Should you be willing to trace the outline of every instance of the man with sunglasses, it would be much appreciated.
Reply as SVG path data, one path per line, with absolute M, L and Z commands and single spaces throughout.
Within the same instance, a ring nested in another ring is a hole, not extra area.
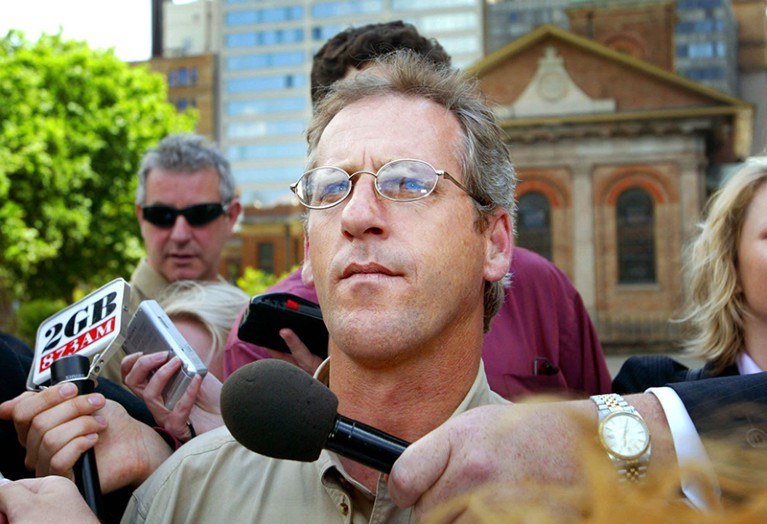
M 231 233 L 242 207 L 235 195 L 235 183 L 227 159 L 201 136 L 192 134 L 173 134 L 165 138 L 145 154 L 138 172 L 136 212 L 148 256 L 139 263 L 130 280 L 131 288 L 129 310 L 131 316 L 142 300 L 155 299 L 173 282 L 181 280 L 223 280 L 218 273 L 219 261 L 224 244 Z M 154 425 L 153 417 L 142 401 L 124 387 L 121 374 L 121 361 L 125 353 L 120 349 L 110 359 L 101 374 L 97 391 L 126 408 L 131 417 L 140 422 L 134 427 Z M 25 450 L 20 446 L 12 426 L 3 434 L 4 456 L 17 469 L 12 472 L 17 476 L 23 475 L 29 463 L 24 464 Z M 7 388 L 0 400 L 10 399 L 24 391 L 23 378 L 32 362 L 31 354 L 27 357 L 19 357 L 19 363 L 12 369 L 4 363 L 3 380 L 19 379 L 16 389 Z M 122 511 L 125 498 L 118 494 L 107 504 L 108 510 Z M 161 440 L 155 448 L 160 456 L 170 452 Z M 3 349 L 2 357 L 12 356 Z
M 201 136 L 186 134 L 168 136 L 144 156 L 138 175 L 136 212 L 148 255 L 131 278 L 140 293 L 148 297 L 156 294 L 152 289 L 160 282 L 156 277 L 161 277 L 165 284 L 179 280 L 213 280 L 220 278 L 218 272 L 222 249 L 241 211 L 241 206 L 235 194 L 235 182 L 227 160 Z
M 131 275 L 130 313 L 144 300 L 157 298 L 170 283 L 180 280 L 224 280 L 219 274 L 220 257 L 225 243 L 231 234 L 241 210 L 241 205 L 236 195 L 235 181 L 228 160 L 202 136 L 191 134 L 174 134 L 166 137 L 146 153 L 139 168 L 136 201 L 136 213 L 147 254 Z M 124 353 L 120 350 L 107 364 L 101 376 L 122 384 L 120 365 Z

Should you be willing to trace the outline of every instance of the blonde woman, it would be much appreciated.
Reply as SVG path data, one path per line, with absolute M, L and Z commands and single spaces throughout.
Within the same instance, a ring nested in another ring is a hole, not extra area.
M 690 279 L 690 294 L 683 320 L 689 323 L 692 335 L 683 343 L 689 354 L 706 361 L 702 368 L 690 370 L 668 357 L 633 357 L 628 359 L 612 384 L 616 392 L 634 392 L 665 383 L 719 376 L 756 373 L 767 369 L 767 182 L 767 156 L 752 157 L 736 173 L 731 176 L 711 199 L 705 219 L 699 225 L 697 236 L 688 250 L 687 273 Z
M 206 365 L 208 372 L 204 379 L 195 377 L 184 395 L 171 411 L 166 408 L 163 401 L 162 392 L 169 380 L 182 365 L 177 357 L 170 358 L 166 353 L 135 354 L 126 356 L 122 363 L 123 382 L 138 396 L 143 399 L 158 424 L 180 441 L 185 441 L 201 433 L 222 425 L 219 407 L 220 391 L 223 379 L 223 349 L 230 330 L 239 312 L 248 302 L 250 297 L 242 290 L 224 282 L 178 281 L 169 286 L 158 299 L 158 303 Z

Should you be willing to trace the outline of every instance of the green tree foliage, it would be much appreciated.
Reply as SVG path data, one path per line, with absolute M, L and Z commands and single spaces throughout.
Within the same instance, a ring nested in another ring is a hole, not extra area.
M 0 225 L 0 288 L 19 301 L 41 298 L 70 300 L 76 286 L 94 289 L 116 277 L 129 275 L 143 250 L 134 210 L 136 173 L 142 154 L 168 133 L 193 130 L 196 113 L 177 114 L 173 105 L 167 102 L 167 90 L 162 77 L 143 66 L 132 67 L 116 58 L 113 51 L 94 51 L 84 42 L 63 40 L 60 35 L 44 35 L 36 42 L 27 41 L 21 32 L 12 31 L 0 40 Z
M 246 267 L 242 276 L 237 279 L 236 284 L 249 295 L 254 296 L 262 293 L 286 277 L 295 270 L 299 266 L 295 266 L 289 271 L 278 276 L 252 267 Z

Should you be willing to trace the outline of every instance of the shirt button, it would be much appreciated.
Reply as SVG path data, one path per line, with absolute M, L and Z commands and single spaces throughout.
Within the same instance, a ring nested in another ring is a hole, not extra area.
M 340 503 L 339 508 L 343 516 L 347 516 L 349 512 L 349 507 L 346 501 L 344 501 Z
M 746 440 L 748 444 L 752 447 L 757 448 L 763 448 L 767 447 L 767 434 L 763 431 L 756 428 L 752 428 L 747 432 L 746 436 Z

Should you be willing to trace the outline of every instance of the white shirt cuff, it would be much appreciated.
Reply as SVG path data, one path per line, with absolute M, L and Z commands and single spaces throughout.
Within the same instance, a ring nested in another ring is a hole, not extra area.
M 694 507 L 707 511 L 720 508 L 721 500 L 721 493 L 713 467 L 695 427 L 680 398 L 672 388 L 666 387 L 649 388 L 646 392 L 654 394 L 660 403 L 666 417 L 672 437 L 677 457 L 681 481 L 681 488 L 683 493 Z

